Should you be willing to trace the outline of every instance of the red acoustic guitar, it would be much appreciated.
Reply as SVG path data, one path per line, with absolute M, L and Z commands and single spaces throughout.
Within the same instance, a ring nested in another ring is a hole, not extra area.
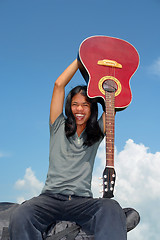
M 116 174 L 114 168 L 114 139 L 115 117 L 115 110 L 119 111 L 124 109 L 131 103 L 132 95 L 130 87 L 130 79 L 137 69 L 139 64 L 139 57 L 138 53 L 134 47 L 129 43 L 123 40 L 116 38 L 104 36 L 94 36 L 86 39 L 80 44 L 78 59 L 79 57 L 79 68 L 82 74 L 88 85 L 87 93 L 90 98 L 97 98 L 101 101 L 105 102 L 106 124 L 106 166 L 103 173 L 103 197 L 112 198 L 114 189 Z

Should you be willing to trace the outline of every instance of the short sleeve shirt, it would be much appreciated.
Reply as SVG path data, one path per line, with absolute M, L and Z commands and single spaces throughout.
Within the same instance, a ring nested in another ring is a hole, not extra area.
M 65 118 L 63 112 L 55 121 L 50 127 L 50 147 L 49 164 L 49 168 L 45 185 L 42 191 L 43 193 L 47 191 L 54 193 L 59 193 L 67 195 L 88 196 L 86 197 L 92 196 L 91 188 L 91 184 L 93 167 L 98 147 L 101 142 L 103 138 L 102 136 L 99 141 L 98 141 L 91 146 L 84 146 L 84 141 L 86 136 L 85 129 L 82 133 L 79 138 L 76 132 L 72 137 L 67 138 L 65 134 Z M 98 122 L 101 129 L 103 132 L 103 121 L 101 116 Z

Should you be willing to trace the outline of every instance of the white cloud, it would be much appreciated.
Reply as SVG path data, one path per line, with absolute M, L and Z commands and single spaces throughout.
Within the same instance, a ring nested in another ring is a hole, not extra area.
M 117 175 L 116 182 L 117 184 L 115 194 L 115 199 L 120 203 L 122 207 L 132 207 L 136 209 L 140 212 L 141 217 L 141 221 L 139 225 L 135 230 L 128 234 L 128 240 L 136 240 L 134 239 L 148 240 L 152 239 L 155 240 L 159 240 L 159 234 L 158 234 L 160 222 L 159 216 L 160 214 L 160 151 L 154 154 L 149 152 L 149 149 L 142 144 L 136 144 L 133 140 L 129 139 L 126 143 L 124 149 L 120 152 L 115 151 L 115 167 Z M 105 163 L 105 152 L 104 141 L 99 149 L 97 154 L 96 167 L 94 170 L 93 179 L 93 185 L 92 187 L 95 197 L 102 196 L 99 194 L 98 177 L 102 175 Z
M 157 60 L 156 59 L 152 65 L 151 64 L 150 70 L 152 73 L 158 76 L 160 76 L 160 56 Z
M 23 201 L 35 196 L 39 195 L 42 189 L 44 184 L 37 179 L 34 173 L 31 168 L 27 168 L 24 175 L 23 179 L 18 179 L 15 184 L 15 188 L 21 192 L 21 196 L 18 196 L 17 198 L 17 202 L 19 203 L 23 202 Z

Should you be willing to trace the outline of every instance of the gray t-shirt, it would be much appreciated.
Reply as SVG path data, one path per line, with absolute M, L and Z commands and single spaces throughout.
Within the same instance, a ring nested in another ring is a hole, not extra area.
M 65 119 L 63 114 L 61 114 L 50 127 L 50 149 L 49 164 L 49 168 L 45 185 L 42 191 L 43 193 L 47 191 L 54 193 L 59 193 L 67 195 L 87 196 L 86 197 L 92 196 L 91 187 L 92 174 L 94 162 L 98 147 L 101 142 L 103 138 L 89 147 L 83 145 L 84 140 L 86 136 L 85 129 L 82 133 L 80 137 L 78 137 L 77 133 L 67 139 L 64 128 L 65 126 Z M 101 129 L 103 132 L 103 122 L 102 117 L 98 121 Z

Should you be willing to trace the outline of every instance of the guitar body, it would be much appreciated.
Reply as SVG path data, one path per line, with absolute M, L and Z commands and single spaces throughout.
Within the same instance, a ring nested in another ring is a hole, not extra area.
M 117 111 L 125 109 L 130 103 L 132 99 L 132 95 L 130 85 L 130 80 L 132 76 L 135 72 L 138 67 L 139 63 L 139 57 L 138 53 L 134 47 L 129 43 L 123 40 L 116 38 L 104 36 L 94 36 L 86 39 L 81 43 L 79 50 L 79 56 L 80 64 L 79 68 L 82 74 L 88 85 L 88 96 L 91 98 L 99 97 L 105 100 L 105 93 L 102 86 L 104 81 L 110 79 L 114 81 L 117 86 L 117 90 L 115 93 L 115 107 Z M 98 61 L 104 60 L 105 59 L 118 62 L 123 68 L 117 68 L 110 66 L 106 66 L 102 64 L 98 65 Z

